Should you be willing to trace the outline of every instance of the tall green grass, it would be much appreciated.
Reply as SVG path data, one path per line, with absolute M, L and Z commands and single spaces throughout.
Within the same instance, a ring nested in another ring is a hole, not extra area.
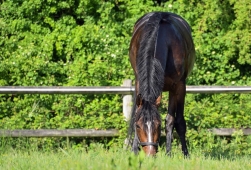
M 165 147 L 161 147 L 156 157 L 146 157 L 142 151 L 139 155 L 135 155 L 128 150 L 118 147 L 112 147 L 108 149 L 104 148 L 104 145 L 95 143 L 91 144 L 88 148 L 80 147 L 60 147 L 50 150 L 42 148 L 38 148 L 33 145 L 21 143 L 23 147 L 13 147 L 6 139 L 2 138 L 1 140 L 0 153 L 0 169 L 3 170 L 73 170 L 87 170 L 91 169 L 98 170 L 110 170 L 114 169 L 119 170 L 149 169 L 154 170 L 170 169 L 185 170 L 239 170 L 251 169 L 251 165 L 250 156 L 246 155 L 243 156 L 239 155 L 228 155 L 226 158 L 223 154 L 220 158 L 219 155 L 205 153 L 202 149 L 190 149 L 190 158 L 184 158 L 180 150 L 179 146 L 174 144 L 172 154 L 171 156 L 165 156 Z

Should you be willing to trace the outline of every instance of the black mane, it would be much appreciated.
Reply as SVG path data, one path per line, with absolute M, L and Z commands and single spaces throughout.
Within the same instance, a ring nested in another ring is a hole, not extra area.
M 141 110 L 137 114 L 136 120 L 143 115 L 145 121 L 151 121 L 155 117 L 159 118 L 159 113 L 157 112 L 157 108 L 153 108 L 155 104 L 156 100 L 161 94 L 163 88 L 164 82 L 164 68 L 162 68 L 161 64 L 158 59 L 155 58 L 155 54 L 157 38 L 158 36 L 159 24 L 162 18 L 162 13 L 153 13 L 145 24 L 144 27 L 144 33 L 141 37 L 140 45 L 136 60 L 136 66 L 138 74 L 137 79 L 139 83 L 139 93 L 142 97 L 143 103 Z

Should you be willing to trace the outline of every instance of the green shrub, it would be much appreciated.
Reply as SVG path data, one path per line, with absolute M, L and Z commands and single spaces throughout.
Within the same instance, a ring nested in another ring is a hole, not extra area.
M 144 1 L 108 0 L 104 1 L 94 0 L 75 0 L 65 1 L 52 0 L 48 1 L 42 0 L 8 0 L 0 2 L 0 80 L 0 86 L 121 86 L 123 79 L 135 79 L 128 58 L 128 48 L 134 24 L 138 18 L 147 12 L 154 11 L 168 11 L 176 13 L 184 17 L 190 24 L 192 28 L 197 58 L 193 72 L 187 81 L 188 85 L 249 85 L 251 81 L 250 63 L 251 65 L 250 54 L 251 44 L 249 32 L 251 28 L 249 16 L 251 7 L 248 1 L 227 0 L 223 1 L 195 0 L 191 1 L 185 0 L 181 1 L 177 0 L 163 1 L 159 6 L 155 1 L 149 0 Z M 122 95 L 20 95 L 7 95 L 0 95 L 0 128 L 4 129 L 77 128 L 87 128 L 104 129 L 115 128 L 120 129 L 123 135 L 121 139 L 125 137 L 126 127 L 122 114 Z M 189 131 L 199 133 L 195 138 L 188 134 L 189 138 L 202 141 L 207 137 L 198 137 L 201 131 L 214 127 L 250 127 L 250 96 L 245 94 L 215 94 L 211 95 L 203 94 L 189 95 L 188 94 L 186 100 L 185 114 Z M 167 98 L 165 98 L 161 110 L 165 113 Z M 46 139 L 44 143 L 51 141 L 56 139 Z

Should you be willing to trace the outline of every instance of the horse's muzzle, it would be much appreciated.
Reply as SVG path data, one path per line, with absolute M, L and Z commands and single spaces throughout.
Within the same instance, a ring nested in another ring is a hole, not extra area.
M 156 155 L 158 146 L 149 145 L 146 145 L 142 146 L 142 148 L 143 150 L 147 156 L 155 156 Z

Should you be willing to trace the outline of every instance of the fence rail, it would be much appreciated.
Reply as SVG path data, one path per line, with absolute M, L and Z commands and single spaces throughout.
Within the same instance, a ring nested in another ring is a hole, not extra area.
M 119 135 L 119 131 L 115 129 L 102 130 L 88 129 L 66 129 L 62 130 L 56 129 L 40 129 L 36 130 L 0 130 L 0 137 L 118 137 Z M 242 129 L 226 128 L 212 128 L 214 129 L 209 129 L 209 131 L 218 136 L 230 136 L 236 132 L 237 131 L 241 130 L 243 133 L 243 135 L 251 135 L 251 128 Z M 165 135 L 164 131 L 163 133 L 162 131 L 161 136 L 165 136 Z
M 35 87 L 11 86 L 3 86 L 1 87 L 0 88 L 0 94 L 132 94 L 135 90 L 133 86 L 126 87 L 114 86 L 89 87 L 68 87 L 56 86 L 52 87 L 42 86 Z M 186 89 L 187 93 L 251 93 L 251 86 L 187 86 Z
M 0 130 L 0 136 L 5 137 L 114 137 L 119 136 L 119 131 L 115 129 L 102 130 L 88 129 L 66 129 L 62 130 L 56 129 L 39 129 L 37 130 Z
M 245 135 L 251 135 L 251 128 L 240 129 L 228 128 L 214 128 L 209 130 L 214 134 L 218 136 L 230 136 L 236 132 L 237 131 L 241 130 L 244 136 Z

